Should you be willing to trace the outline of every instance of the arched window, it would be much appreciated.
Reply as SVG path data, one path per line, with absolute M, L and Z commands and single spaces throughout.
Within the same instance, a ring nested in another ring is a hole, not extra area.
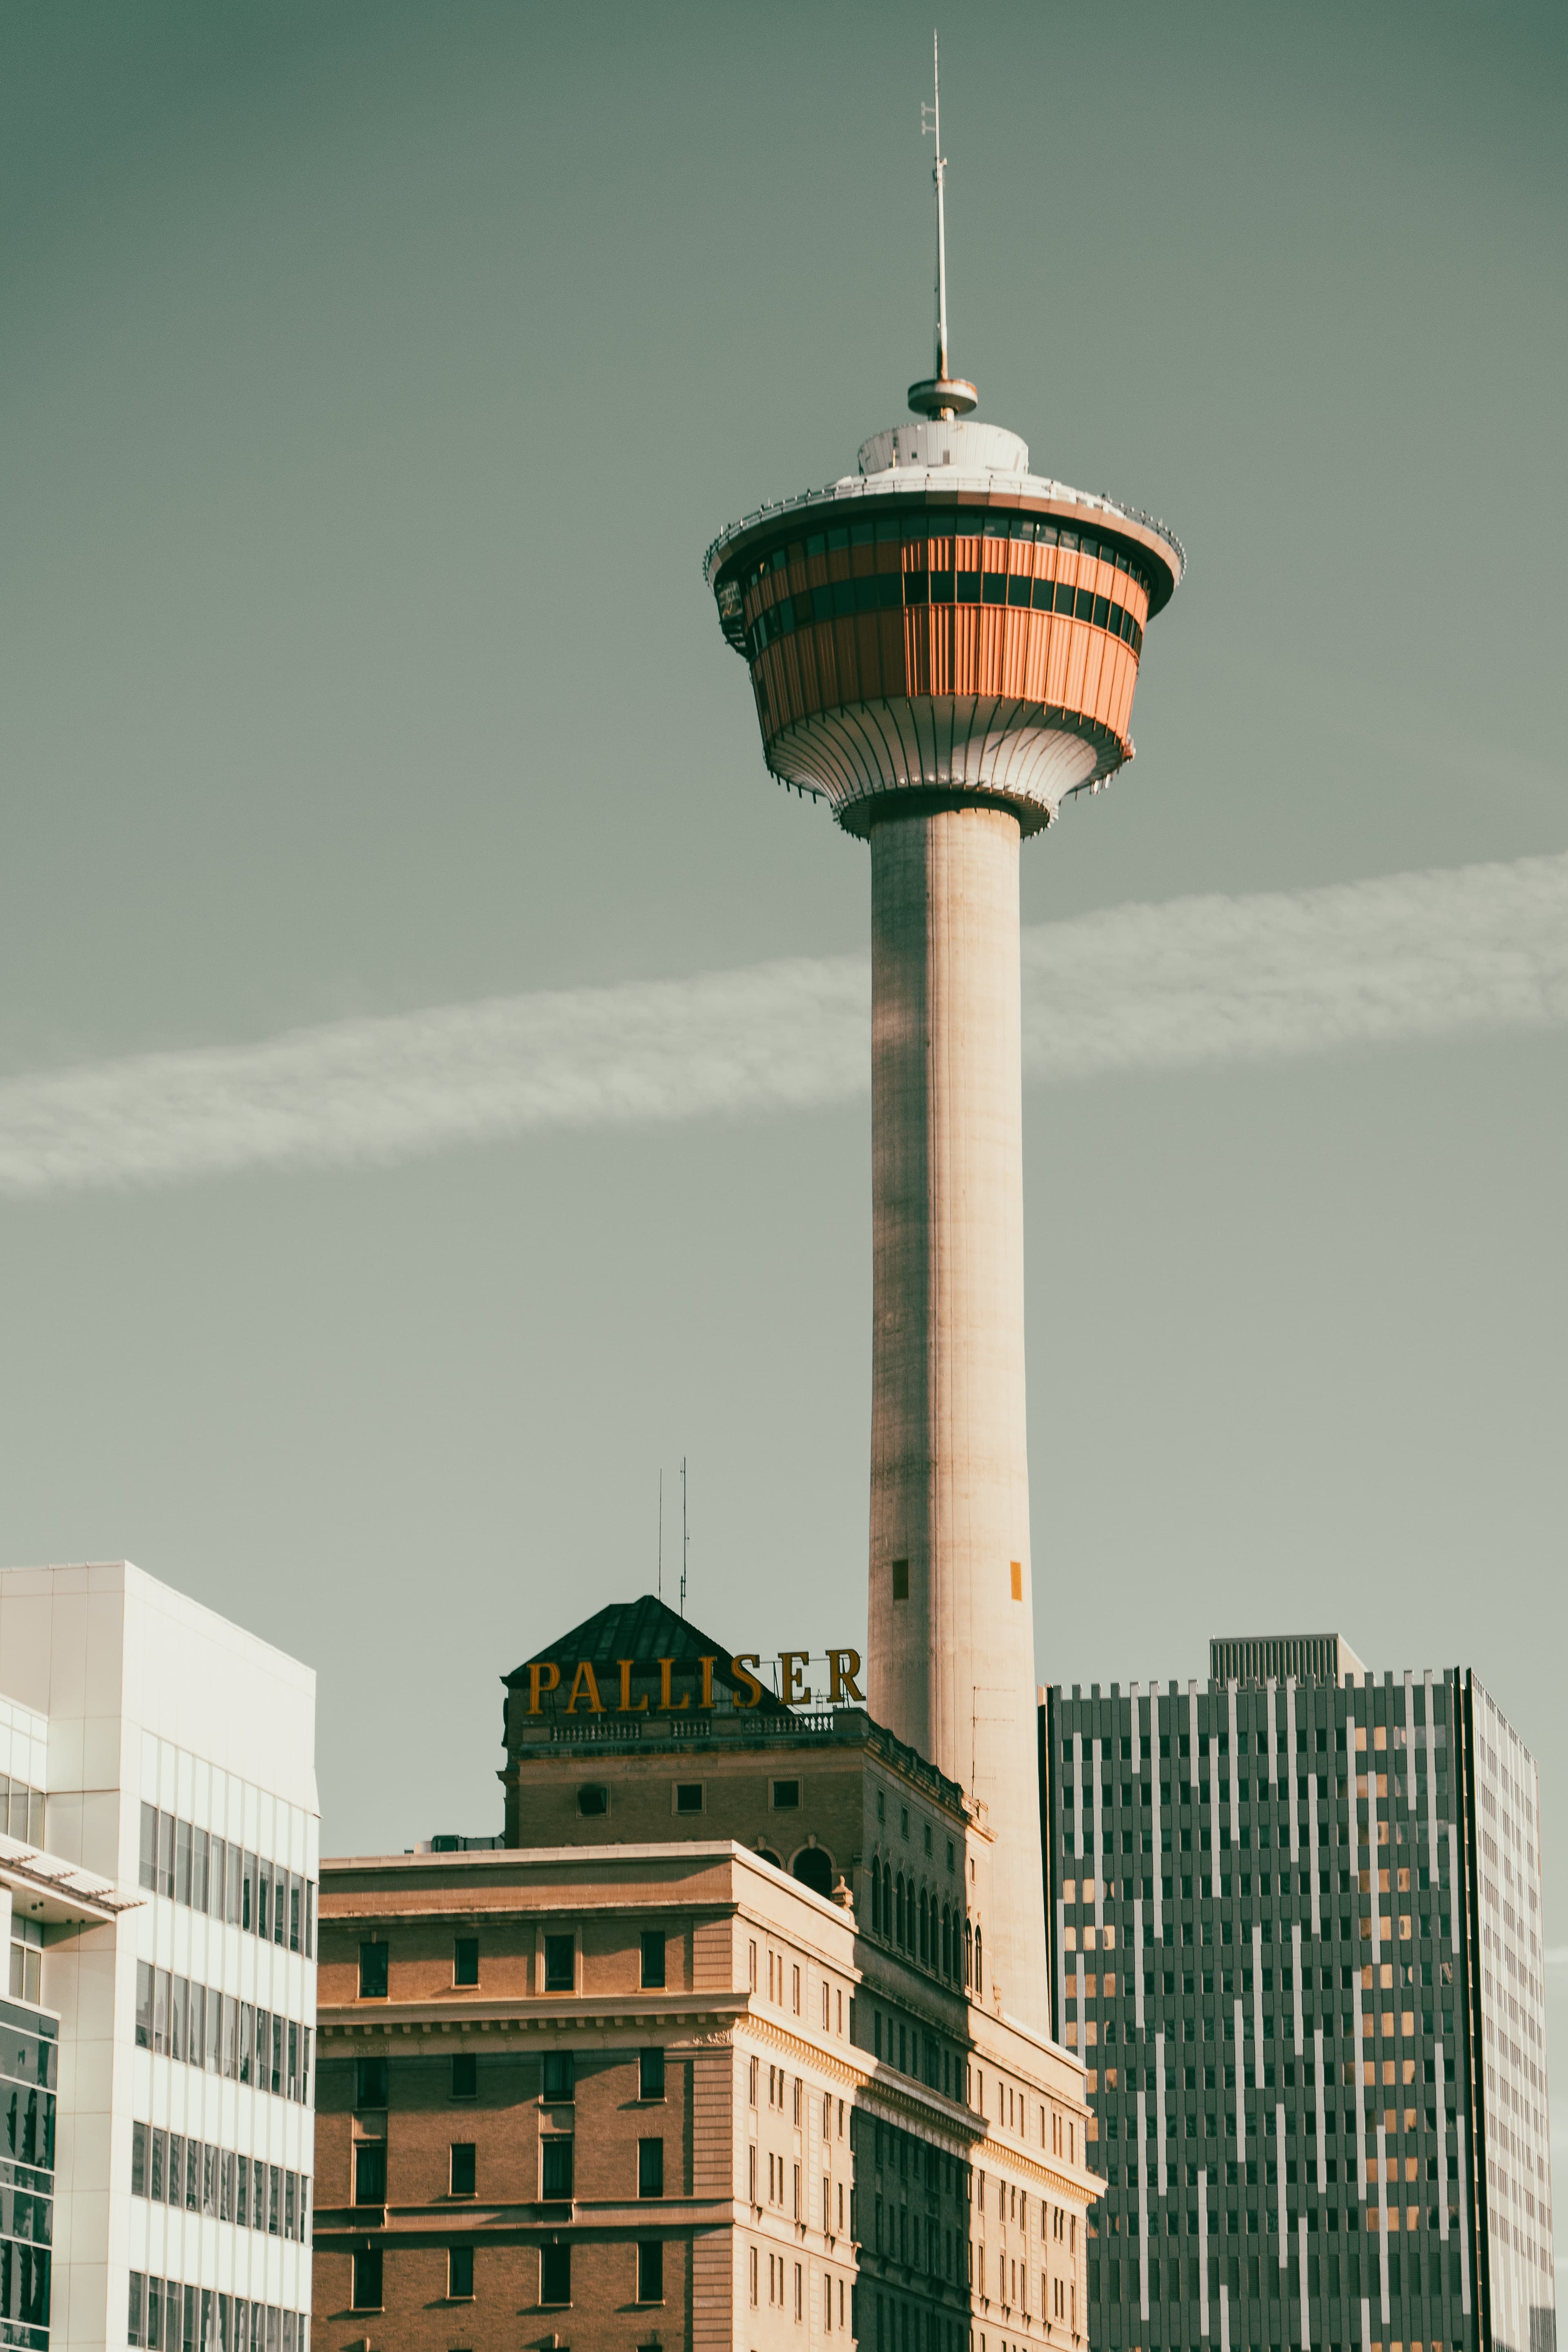
M 883 1885 L 882 1932 L 889 1940 L 893 1940 L 895 1925 L 893 1906 L 893 1883 L 890 1864 L 884 1863 L 882 1874 Z
M 951 1962 L 951 1916 L 949 1906 L 944 1903 L 942 1906 L 941 1924 L 941 1971 L 944 1978 L 951 1979 L 952 1973 Z
M 972 1979 L 973 1940 L 970 1923 L 965 1919 L 963 1932 L 963 1981 L 966 1988 L 971 1984 Z
M 792 1875 L 799 1882 L 824 1897 L 831 1896 L 833 1876 L 831 1858 L 821 1846 L 808 1844 L 796 1854 L 791 1865 Z
M 870 1869 L 870 1925 L 873 1932 L 880 1932 L 881 1921 L 881 1890 L 879 1864 L 874 1857 Z
M 983 1932 L 977 1924 L 974 1933 L 974 1989 L 978 1997 L 984 1990 L 983 1948 Z
M 900 1871 L 897 1877 L 895 1890 L 895 1913 L 896 1931 L 895 1939 L 901 1948 L 906 1940 L 906 1927 L 905 1912 L 906 1901 L 904 1878 Z
M 922 1964 L 928 1962 L 930 1956 L 927 1890 L 922 1885 L 919 1895 L 919 1957 Z

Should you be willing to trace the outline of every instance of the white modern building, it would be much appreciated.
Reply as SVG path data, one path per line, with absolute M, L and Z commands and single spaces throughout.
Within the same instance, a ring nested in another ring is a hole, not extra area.
M 169 2352 L 306 2352 L 309 2335 L 319 1817 L 314 1770 L 314 1673 L 126 1562 L 0 1570 L 0 1906 L 10 1944 L 9 2000 L 0 2003 L 0 2113 L 8 2124 L 0 2195 L 0 2345 L 34 2352 L 143 2344 Z

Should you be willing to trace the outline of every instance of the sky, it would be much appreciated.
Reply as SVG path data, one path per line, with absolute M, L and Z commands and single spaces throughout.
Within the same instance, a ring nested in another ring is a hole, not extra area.
M 679 1578 L 680 1461 L 688 1462 L 690 1615 L 732 1648 L 858 1644 L 863 1633 L 869 1361 L 869 1129 L 860 1048 L 869 879 L 864 849 L 765 775 L 744 670 L 721 640 L 700 567 L 708 541 L 744 510 L 840 476 L 931 363 L 930 14 L 905 6 L 140 5 L 47 1 L 0 15 L 0 1559 L 132 1559 L 316 1667 L 324 1850 L 365 1853 L 500 1825 L 500 1675 L 604 1602 L 644 1591 Z M 1560 650 L 1568 24 L 1552 7 L 968 6 L 942 14 L 952 358 L 1046 472 L 1163 515 L 1187 546 L 1190 574 L 1147 638 L 1128 772 L 1024 853 L 1032 1052 L 1026 1110 L 1030 1430 L 1038 1677 L 1069 1683 L 1202 1675 L 1211 1633 L 1336 1627 L 1377 1667 L 1473 1665 L 1542 1761 L 1548 1945 L 1568 1956 L 1568 1719 L 1563 1710 L 1568 1118 L 1568 675 Z

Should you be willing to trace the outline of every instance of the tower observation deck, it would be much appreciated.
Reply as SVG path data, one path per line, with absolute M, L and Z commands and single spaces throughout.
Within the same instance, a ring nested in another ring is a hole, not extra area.
M 841 828 L 869 842 L 872 872 L 873 1380 L 869 1559 L 870 1713 L 984 1806 L 1000 1850 L 985 1946 L 1002 2006 L 1042 2033 L 1050 2030 L 1037 1772 L 1033 1605 L 1025 1407 L 1018 853 L 1074 794 L 1095 791 L 1134 754 L 1130 719 L 1146 627 L 1178 586 L 1185 558 L 1172 532 L 1136 510 L 1032 472 L 1025 441 L 973 416 L 975 386 L 949 373 L 943 173 L 938 127 L 936 373 L 909 390 L 914 419 L 868 438 L 854 474 L 746 517 L 714 540 L 705 562 L 723 634 L 749 666 L 767 767 L 785 782 L 827 801 Z

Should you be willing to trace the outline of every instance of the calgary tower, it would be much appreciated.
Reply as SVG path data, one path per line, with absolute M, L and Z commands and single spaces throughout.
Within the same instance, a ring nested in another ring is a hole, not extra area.
M 1023 439 L 973 417 L 978 393 L 950 369 L 939 89 L 921 126 L 936 134 L 935 373 L 908 389 L 912 421 L 875 434 L 861 446 L 857 473 L 749 516 L 715 540 L 705 562 L 724 635 L 749 665 L 767 767 L 784 782 L 826 801 L 842 830 L 868 843 L 871 861 L 874 1336 L 869 1536 L 869 1708 L 875 1717 L 967 1790 L 997 1842 L 991 1914 L 984 1922 L 991 1997 L 1037 2032 L 1049 2032 L 1037 1764 L 1035 1651 L 1025 1387 L 1018 856 L 1022 840 L 1051 825 L 1065 800 L 1098 787 L 1133 756 L 1130 717 L 1146 625 L 1173 594 L 1185 562 L 1174 535 L 1140 512 L 1032 472 Z

